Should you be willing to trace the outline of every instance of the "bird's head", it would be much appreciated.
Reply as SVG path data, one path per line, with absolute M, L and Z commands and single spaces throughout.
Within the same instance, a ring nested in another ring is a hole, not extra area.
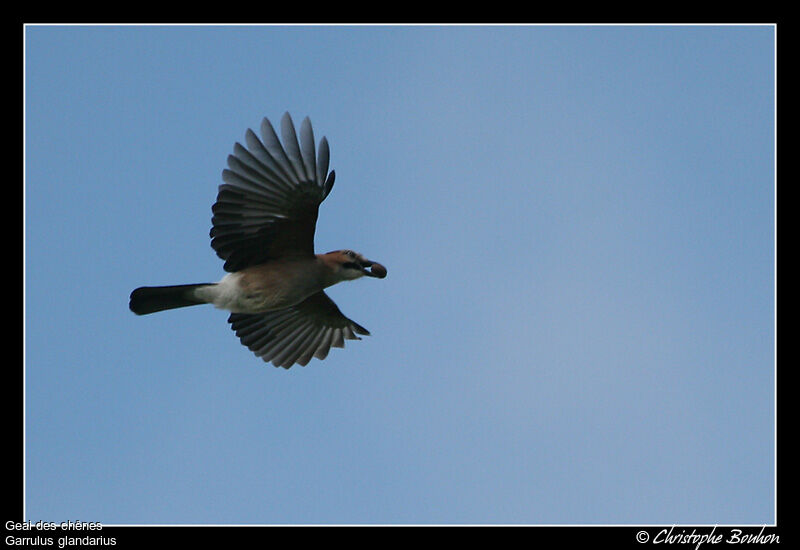
M 387 275 L 387 269 L 379 263 L 367 259 L 362 255 L 350 250 L 337 250 L 320 256 L 324 263 L 329 267 L 336 282 L 357 279 L 365 275 L 370 277 L 383 278 Z

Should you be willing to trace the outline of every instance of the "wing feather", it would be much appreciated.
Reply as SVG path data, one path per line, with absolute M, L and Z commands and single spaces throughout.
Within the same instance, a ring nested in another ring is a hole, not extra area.
M 266 362 L 271 362 L 277 367 L 289 368 L 294 364 L 306 365 L 313 357 L 324 360 L 331 347 L 344 347 L 345 340 L 361 339 L 357 334 L 370 334 L 365 328 L 343 315 L 337 306 L 322 290 L 295 306 L 279 310 L 255 314 L 232 313 L 228 320 L 241 343 Z
M 281 125 L 283 144 L 268 119 L 263 120 L 261 130 L 263 141 L 250 129 L 245 134 L 246 147 L 237 142 L 227 160 L 228 166 L 222 173 L 222 180 L 212 212 L 211 244 L 219 257 L 225 260 L 224 269 L 233 272 L 274 259 L 284 257 L 310 257 L 314 255 L 314 236 L 319 206 L 330 191 L 335 175 L 333 171 L 328 174 L 329 156 L 328 141 L 323 137 L 320 142 L 318 155 L 314 151 L 314 136 L 310 121 L 306 116 L 301 126 L 299 142 L 290 114 L 284 113 Z

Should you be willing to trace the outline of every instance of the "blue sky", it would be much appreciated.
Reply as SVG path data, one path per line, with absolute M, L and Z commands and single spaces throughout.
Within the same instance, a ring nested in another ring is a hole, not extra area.
M 503 524 L 770 523 L 774 521 L 774 130 L 774 28 L 770 26 L 236 26 L 28 26 L 25 32 L 25 227 L 26 519 L 124 524 Z M 222 312 L 207 305 L 138 318 L 127 309 L 128 294 L 137 286 L 215 281 L 225 274 L 209 243 L 211 208 L 232 145 L 266 116 L 276 123 L 286 110 L 298 121 L 310 115 L 317 137 L 328 136 L 337 185 L 321 207 L 316 238 L 318 252 L 349 247 L 388 266 L 388 277 L 340 284 L 328 292 L 345 314 L 371 330 L 373 335 L 288 372 L 263 363 L 238 342 Z

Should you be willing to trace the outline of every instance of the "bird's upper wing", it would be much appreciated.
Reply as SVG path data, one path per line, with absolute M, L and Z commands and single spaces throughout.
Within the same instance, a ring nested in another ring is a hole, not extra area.
M 285 112 L 281 122 L 282 145 L 271 123 L 265 118 L 261 124 L 262 142 L 251 129 L 246 132 L 247 149 L 239 143 L 235 144 L 233 154 L 228 157 L 228 169 L 224 169 L 216 201 L 212 208 L 211 244 L 219 257 L 225 260 L 224 270 L 233 272 L 280 257 L 314 255 L 313 241 L 319 205 L 331 191 L 335 176 L 333 170 L 328 174 L 329 147 L 325 136 L 321 139 L 317 154 L 311 124 L 307 116 L 302 122 L 299 142 L 291 117 Z
M 232 313 L 228 320 L 241 342 L 263 360 L 288 369 L 295 363 L 305 366 L 313 356 L 323 360 L 327 355 L 331 346 L 343 348 L 345 339 L 361 339 L 355 334 L 370 335 L 368 330 L 344 316 L 334 302 L 328 297 L 324 291 L 320 291 L 295 306 L 265 313 L 251 314 Z

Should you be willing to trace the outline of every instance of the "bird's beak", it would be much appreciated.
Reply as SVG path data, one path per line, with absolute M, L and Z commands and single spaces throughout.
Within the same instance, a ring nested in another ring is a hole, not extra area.
M 378 278 L 383 278 L 387 276 L 387 271 L 385 267 L 379 263 L 368 260 L 363 262 L 362 263 L 363 271 L 366 276 Z

